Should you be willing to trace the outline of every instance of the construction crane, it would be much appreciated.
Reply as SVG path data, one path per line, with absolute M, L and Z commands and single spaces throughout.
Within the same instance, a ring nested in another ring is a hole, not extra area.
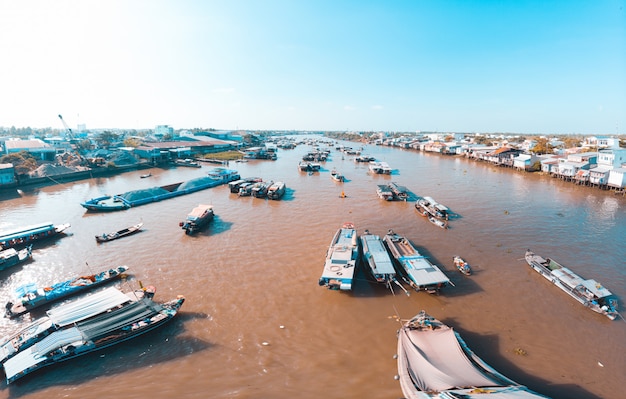
M 66 135 L 70 144 L 71 149 L 74 153 L 74 156 L 70 155 L 70 153 L 66 153 L 66 156 L 61 156 L 62 161 L 66 164 L 74 162 L 78 162 L 78 164 L 82 164 L 85 161 L 77 144 L 78 140 L 75 138 L 71 128 L 67 125 L 60 113 L 58 116 L 62 123 L 66 131 Z M 74 158 L 74 160 L 71 159 Z
M 70 143 L 75 140 L 72 130 L 69 127 L 64 120 L 61 114 L 58 115 L 58 116 L 61 121 L 63 125 L 66 130 L 66 135 L 67 135 L 70 142 Z

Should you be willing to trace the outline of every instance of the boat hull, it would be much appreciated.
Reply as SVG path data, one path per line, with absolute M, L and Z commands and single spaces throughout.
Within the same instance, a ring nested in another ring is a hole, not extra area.
M 59 300 L 97 287 L 121 277 L 128 270 L 128 266 L 118 266 L 118 267 L 104 271 L 94 275 L 77 277 L 48 287 L 40 288 L 29 286 L 25 287 L 21 287 L 21 293 L 15 301 L 9 302 L 5 305 L 7 317 L 14 318 L 29 312 L 34 309 L 54 302 Z

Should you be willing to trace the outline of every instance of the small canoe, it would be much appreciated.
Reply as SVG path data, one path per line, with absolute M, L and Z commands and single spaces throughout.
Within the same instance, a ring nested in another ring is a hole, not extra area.
M 142 222 L 124 229 L 118 231 L 95 236 L 95 238 L 98 243 L 110 241 L 130 235 L 139 232 L 143 226 L 143 222 Z

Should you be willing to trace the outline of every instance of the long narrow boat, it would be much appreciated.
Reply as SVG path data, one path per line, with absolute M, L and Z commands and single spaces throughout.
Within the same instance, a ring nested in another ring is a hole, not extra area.
M 134 234 L 140 231 L 143 226 L 143 221 L 132 226 L 122 229 L 118 231 L 95 236 L 95 238 L 98 243 L 111 241 L 130 235 Z
M 353 223 L 346 222 L 336 232 L 331 242 L 327 252 L 322 276 L 319 280 L 319 285 L 327 288 L 331 290 L 351 290 L 358 256 L 358 242 L 357 231 Z
M 22 248 L 34 242 L 54 237 L 63 233 L 66 229 L 70 227 L 69 223 L 59 225 L 55 225 L 51 223 L 43 223 L 41 224 L 27 226 L 22 228 L 4 231 L 0 232 L 0 250 L 11 248 Z
M 15 266 L 28 260 L 32 258 L 32 245 L 31 245 L 18 251 L 14 248 L 10 248 L 5 250 L 0 250 L 0 270 L 2 270 Z
M 78 322 L 53 332 L 29 348 L 16 353 L 3 363 L 7 384 L 43 368 L 99 350 L 139 336 L 157 328 L 167 323 L 177 314 L 185 299 L 182 295 L 177 298 L 165 303 L 154 303 L 151 298 L 145 297 L 126 306 L 114 309 L 83 321 Z
M 438 320 L 422 311 L 404 324 L 398 332 L 397 360 L 398 368 L 398 377 L 404 397 L 408 399 L 450 399 L 454 398 L 473 399 L 495 398 L 502 399 L 544 399 L 548 397 L 534 392 L 525 386 L 521 385 L 501 374 L 486 363 L 472 351 L 458 333 Z
M 47 311 L 46 316 L 39 318 L 17 332 L 5 338 L 0 345 L 0 364 L 4 362 L 15 354 L 33 345 L 55 331 L 78 322 L 138 300 L 146 296 L 152 297 L 155 292 L 154 287 L 147 287 L 140 290 L 124 293 L 113 286 Z
M 81 203 L 82 206 L 89 211 L 102 212 L 123 210 L 142 205 L 196 192 L 234 181 L 240 179 L 239 173 L 235 170 L 218 167 L 213 169 L 207 173 L 207 176 L 200 177 L 186 181 L 167 185 L 130 191 L 125 193 L 111 196 L 105 196 L 91 199 Z
M 19 316 L 41 306 L 49 304 L 60 299 L 86 291 L 121 277 L 122 274 L 128 270 L 128 266 L 119 266 L 96 274 L 76 277 L 47 287 L 39 288 L 32 284 L 19 287 L 16 291 L 17 295 L 17 300 L 6 303 L 6 316 L 11 318 Z
M 421 255 L 408 239 L 389 230 L 383 239 L 392 256 L 396 261 L 397 265 L 402 273 L 405 280 L 411 287 L 417 291 L 426 291 L 430 293 L 437 293 L 447 285 L 451 285 L 451 281 L 448 278 L 437 266 L 432 264 L 427 258 Z
M 360 236 L 361 250 L 364 262 L 367 266 L 366 269 L 370 277 L 377 283 L 383 284 L 393 292 L 393 288 L 392 283 L 401 287 L 405 293 L 408 293 L 397 280 L 395 268 L 388 252 L 380 236 L 371 234 L 367 229 L 364 234 Z
M 198 206 L 193 208 L 191 212 L 187 216 L 185 221 L 180 223 L 181 228 L 184 230 L 187 235 L 192 235 L 197 232 L 201 230 L 213 220 L 214 216 L 214 210 L 212 205 L 199 204 Z
M 584 279 L 576 274 L 571 270 L 551 259 L 542 257 L 527 249 L 525 255 L 525 259 L 529 266 L 580 303 L 592 310 L 606 316 L 612 320 L 616 319 L 618 315 L 618 303 L 617 299 L 611 292 L 596 281 L 592 279 Z

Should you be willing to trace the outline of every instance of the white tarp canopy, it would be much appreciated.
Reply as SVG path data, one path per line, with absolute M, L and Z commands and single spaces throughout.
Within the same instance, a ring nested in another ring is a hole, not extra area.
M 538 399 L 547 397 L 533 392 L 509 379 L 490 367 L 468 349 L 460 337 L 451 328 L 442 325 L 434 329 L 412 329 L 405 326 L 398 332 L 398 366 L 399 378 L 402 390 L 407 399 L 446 398 L 483 398 L 487 396 L 491 399 Z

